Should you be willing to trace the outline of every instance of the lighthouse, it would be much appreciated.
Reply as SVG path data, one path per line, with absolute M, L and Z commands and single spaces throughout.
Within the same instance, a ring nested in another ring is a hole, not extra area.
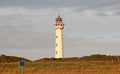
M 56 22 L 54 26 L 56 33 L 56 37 L 55 50 L 55 58 L 63 58 L 63 37 L 62 30 L 64 29 L 64 25 L 62 21 L 62 19 L 59 15 L 56 19 Z

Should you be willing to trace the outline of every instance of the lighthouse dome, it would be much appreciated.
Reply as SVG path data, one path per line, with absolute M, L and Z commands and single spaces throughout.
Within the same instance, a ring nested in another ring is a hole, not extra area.
M 62 21 L 62 19 L 59 15 L 56 19 L 56 21 Z

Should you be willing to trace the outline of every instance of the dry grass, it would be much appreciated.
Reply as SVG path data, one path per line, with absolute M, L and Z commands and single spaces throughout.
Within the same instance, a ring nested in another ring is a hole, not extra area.
M 120 74 L 120 62 L 104 61 L 40 61 L 36 62 L 26 62 L 26 66 L 24 68 L 24 74 Z M 0 63 L 0 74 L 20 74 L 20 67 L 19 67 L 17 62 L 13 63 Z

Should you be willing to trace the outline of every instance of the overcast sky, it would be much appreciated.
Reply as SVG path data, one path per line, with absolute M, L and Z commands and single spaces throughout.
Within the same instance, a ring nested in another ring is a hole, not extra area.
M 60 14 L 63 19 L 64 25 L 65 23 L 65 28 L 63 29 L 64 41 L 64 56 L 67 57 L 80 57 L 95 54 L 120 55 L 120 4 L 120 0 L 0 0 L 0 54 L 12 55 L 17 56 L 23 57 L 34 60 L 35 59 L 43 58 L 48 57 L 54 57 L 55 45 L 55 29 L 54 31 L 55 18 Z

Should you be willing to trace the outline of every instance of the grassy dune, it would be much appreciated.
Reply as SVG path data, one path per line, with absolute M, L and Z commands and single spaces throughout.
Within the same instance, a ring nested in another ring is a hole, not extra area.
M 49 62 L 45 61 L 47 62 L 43 61 L 39 61 L 41 62 L 26 62 L 26 66 L 24 68 L 24 74 L 120 74 L 120 62 L 116 62 L 102 61 L 87 61 L 75 62 L 71 62 L 65 61 L 66 62 L 59 61 L 61 62 L 55 61 L 47 61 Z M 0 74 L 20 74 L 20 69 L 21 69 L 18 65 L 18 63 L 14 62 L 16 63 L 0 63 Z
M 118 61 L 113 61 L 109 59 L 105 60 L 99 60 L 100 58 L 97 59 L 97 57 L 96 60 L 85 60 L 85 57 L 83 61 L 83 59 L 76 58 L 62 59 L 46 59 L 48 58 L 40 60 L 39 60 L 31 62 L 26 62 L 26 64 L 24 68 L 24 74 L 120 74 L 120 62 Z M 0 63 L 0 74 L 20 74 L 20 69 L 22 69 L 18 66 L 18 62 L 15 62 L 11 63 Z M 91 59 L 95 59 L 95 57 L 93 58 Z

